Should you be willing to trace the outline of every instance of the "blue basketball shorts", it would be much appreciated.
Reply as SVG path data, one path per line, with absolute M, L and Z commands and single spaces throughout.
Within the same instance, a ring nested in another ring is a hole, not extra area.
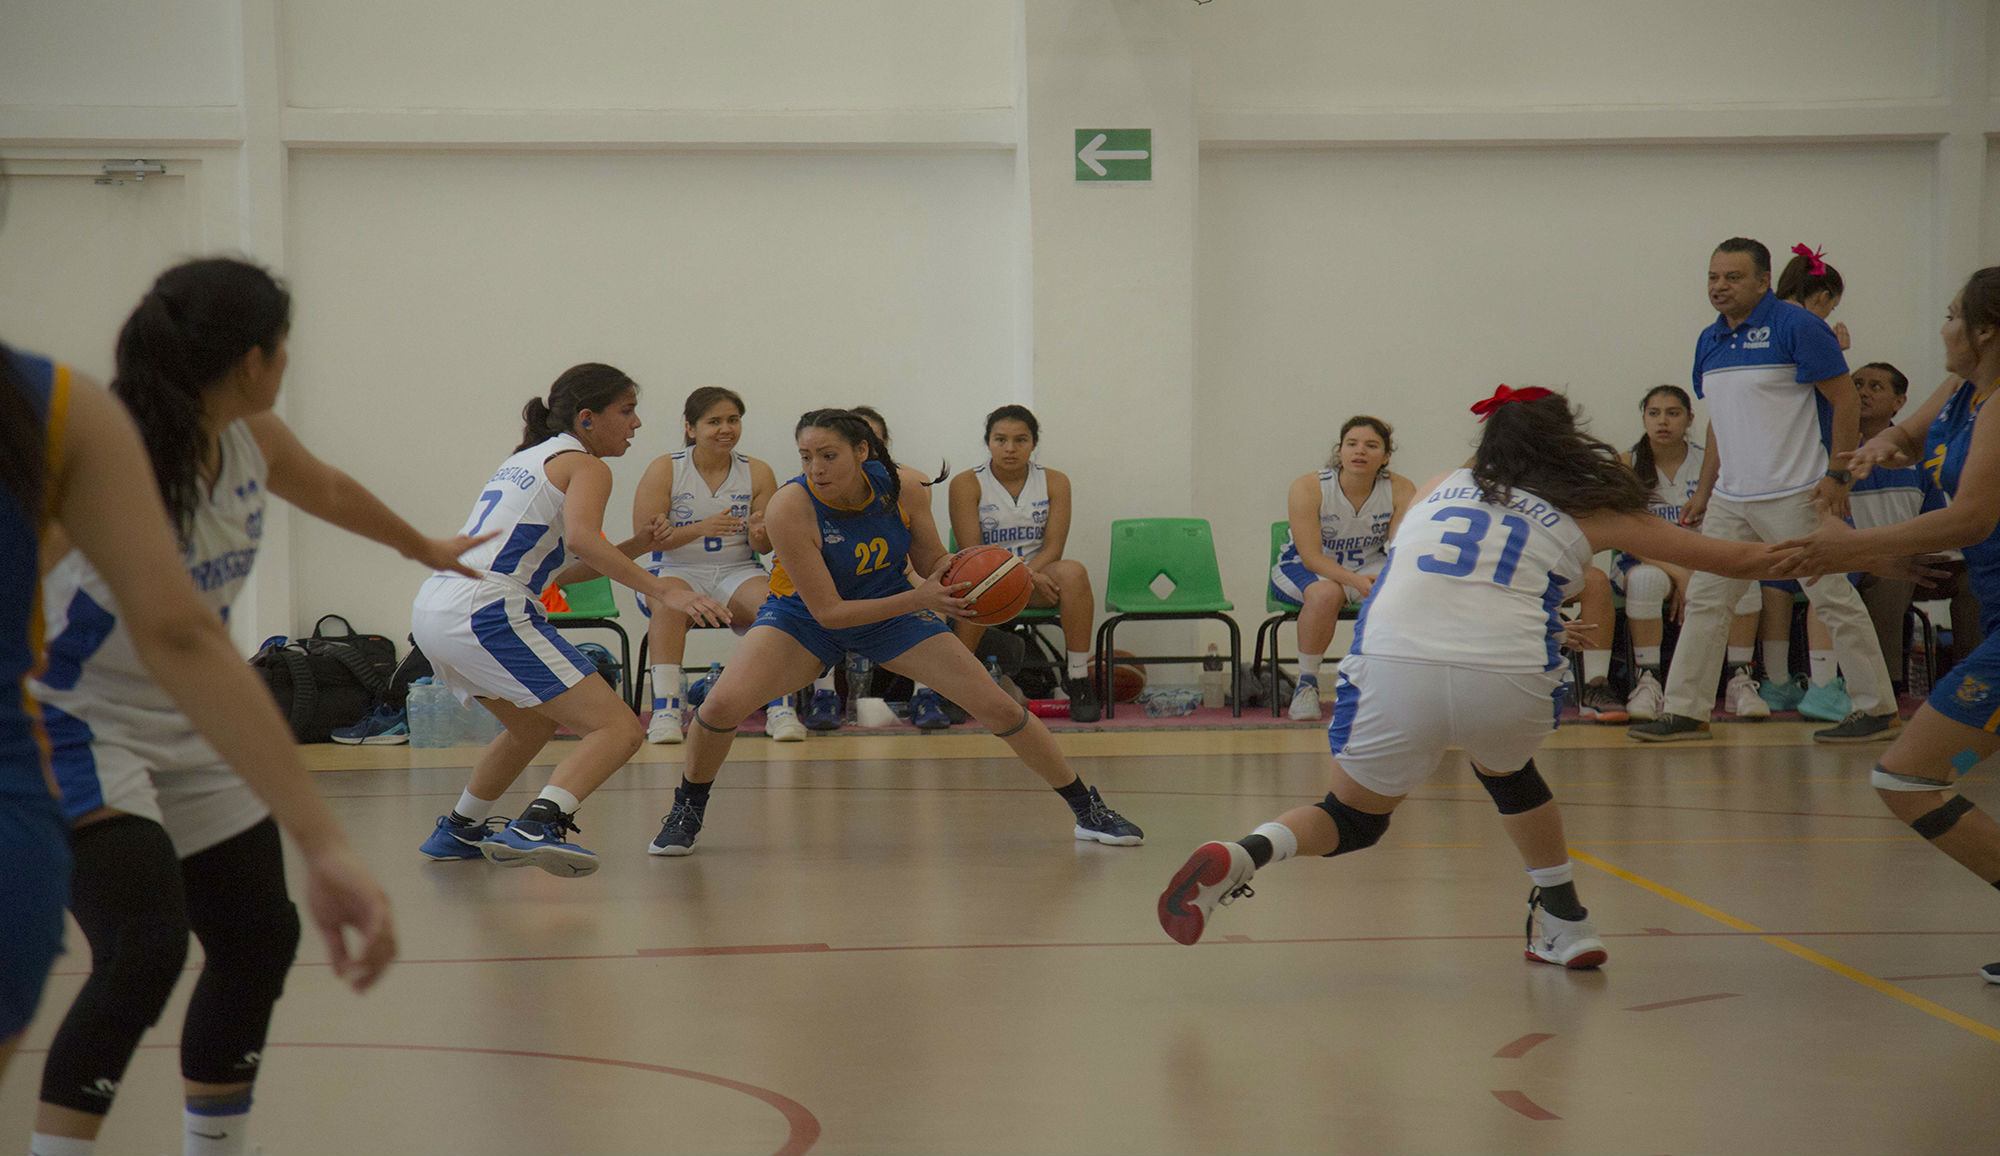
M 878 622 L 837 630 L 824 627 L 811 616 L 803 601 L 795 595 L 771 596 L 760 607 L 754 624 L 774 626 L 796 640 L 825 665 L 832 666 L 849 653 L 859 654 L 877 663 L 890 661 L 930 638 L 951 632 L 951 627 L 941 616 L 929 611 L 901 615 Z
M 0 794 L 0 841 L 7 849 L 7 884 L 0 896 L 0 916 L 8 932 L 0 937 L 0 1040 L 12 1038 L 25 1029 L 38 1005 L 50 967 L 61 953 L 71 871 L 69 827 L 57 802 L 44 794 Z
M 1927 701 L 1932 708 L 1954 721 L 1992 733 L 2000 733 L 2000 635 L 1988 635 L 1972 653 L 1958 662 L 1933 690 Z

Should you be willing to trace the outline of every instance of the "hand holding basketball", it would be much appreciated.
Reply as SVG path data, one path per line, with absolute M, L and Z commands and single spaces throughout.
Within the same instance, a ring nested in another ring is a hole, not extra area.
M 934 571 L 916 590 L 920 609 L 932 611 L 950 618 L 966 618 L 969 612 L 969 602 L 964 596 L 969 584 L 962 582 L 952 582 L 946 577 L 952 559 L 948 555 Z
M 970 610 L 964 617 L 983 625 L 998 625 L 1011 620 L 1025 608 L 1035 584 L 1033 574 L 1017 555 L 1001 546 L 982 545 L 964 548 L 949 560 L 943 572 L 945 584 L 970 584 L 965 595 Z

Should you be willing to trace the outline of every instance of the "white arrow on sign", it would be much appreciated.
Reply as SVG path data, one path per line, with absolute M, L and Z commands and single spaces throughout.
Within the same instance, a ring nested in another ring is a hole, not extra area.
M 1107 175 L 1108 171 L 1100 161 L 1147 160 L 1151 154 L 1146 150 L 1113 150 L 1100 148 L 1107 141 L 1107 134 L 1099 133 L 1079 151 L 1078 158 L 1099 177 Z

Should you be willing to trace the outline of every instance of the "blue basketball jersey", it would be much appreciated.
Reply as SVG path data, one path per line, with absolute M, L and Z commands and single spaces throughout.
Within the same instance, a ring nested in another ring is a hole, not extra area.
M 1975 387 L 1968 381 L 1958 387 L 1927 432 L 1921 466 L 1935 487 L 1949 498 L 1957 493 L 1970 448 L 1974 425 L 1984 401 L 1975 402 Z M 1962 549 L 1972 587 L 1982 606 L 1982 624 L 1990 637 L 2000 628 L 2000 527 L 1984 540 Z
M 23 509 L 10 492 L 0 490 L 0 683 L 6 688 L 0 691 L 0 794 L 23 794 L 49 797 L 43 768 L 46 742 L 41 730 L 38 711 L 27 690 L 28 678 L 40 660 L 42 620 L 39 598 L 39 532 L 43 511 Z M 41 357 L 0 349 L 0 356 L 7 356 L 45 430 L 43 445 L 46 486 L 52 490 L 69 400 L 69 370 Z
M 861 509 L 848 510 L 828 505 L 814 495 L 803 473 L 784 484 L 802 486 L 813 502 L 821 540 L 821 553 L 840 598 L 851 601 L 890 597 L 911 589 L 905 568 L 912 537 L 906 518 L 888 496 L 890 479 L 886 466 L 871 460 L 863 464 L 873 495 Z M 796 588 L 779 559 L 774 565 L 769 583 L 775 596 L 796 597 Z

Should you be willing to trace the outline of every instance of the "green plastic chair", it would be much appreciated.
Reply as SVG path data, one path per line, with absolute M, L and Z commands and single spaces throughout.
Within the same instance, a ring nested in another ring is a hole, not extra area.
M 1269 640 L 1269 673 L 1271 692 L 1270 712 L 1274 718 L 1280 714 L 1277 690 L 1281 663 L 1295 664 L 1296 660 L 1282 660 L 1279 651 L 1279 631 L 1286 622 L 1296 622 L 1302 607 L 1278 596 L 1275 588 L 1266 580 L 1266 609 L 1272 615 L 1261 624 L 1257 633 L 1253 650 L 1253 670 L 1265 665 L 1266 636 Z M 1269 562 L 1267 570 L 1274 569 L 1290 535 L 1288 519 L 1272 523 Z M 1342 607 L 1337 617 L 1341 620 L 1355 620 L 1359 610 L 1351 603 Z
M 560 630 L 593 629 L 609 630 L 617 635 L 620 645 L 621 672 L 628 702 L 635 711 L 639 709 L 637 680 L 634 675 L 629 635 L 617 621 L 619 611 L 613 596 L 612 583 L 609 577 L 600 577 L 562 587 L 570 608 L 567 612 L 547 612 L 546 618 Z
M 1224 595 L 1209 521 L 1192 518 L 1119 519 L 1112 523 L 1105 606 L 1112 613 L 1097 630 L 1095 654 L 1105 719 L 1114 717 L 1112 668 L 1116 663 L 1195 664 L 1205 662 L 1207 655 L 1162 655 L 1115 658 L 1115 630 L 1123 622 L 1210 619 L 1226 624 L 1230 636 L 1229 665 L 1233 716 L 1241 717 L 1240 629 L 1230 614 L 1234 606 Z M 1172 583 L 1172 590 L 1162 598 L 1152 587 L 1163 576 Z

